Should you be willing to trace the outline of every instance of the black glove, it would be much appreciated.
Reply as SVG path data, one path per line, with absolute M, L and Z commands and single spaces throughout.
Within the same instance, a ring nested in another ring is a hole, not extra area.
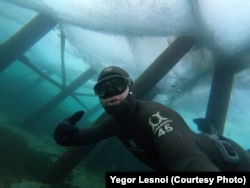
M 60 145 L 65 146 L 76 145 L 79 137 L 79 128 L 78 128 L 74 125 L 81 119 L 84 114 L 84 111 L 78 111 L 71 116 L 65 119 L 57 125 L 57 126 L 54 133 L 54 138 L 56 142 Z

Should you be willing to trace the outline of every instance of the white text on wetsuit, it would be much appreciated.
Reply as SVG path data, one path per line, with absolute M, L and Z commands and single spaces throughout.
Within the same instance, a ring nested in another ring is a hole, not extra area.
M 169 132 L 173 130 L 173 126 L 172 128 L 171 124 L 173 121 L 174 120 L 164 117 L 161 116 L 159 110 L 158 112 L 154 114 L 149 118 L 149 122 L 148 122 L 151 126 L 154 134 L 155 134 L 159 137 L 166 134 L 166 132 Z

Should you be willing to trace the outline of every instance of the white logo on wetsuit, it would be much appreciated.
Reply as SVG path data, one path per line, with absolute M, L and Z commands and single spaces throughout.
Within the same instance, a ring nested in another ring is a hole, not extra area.
M 164 117 L 161 116 L 159 110 L 158 112 L 154 114 L 149 118 L 149 122 L 147 122 L 151 125 L 153 133 L 159 136 L 158 137 L 160 137 L 160 136 L 165 135 L 166 132 L 169 132 L 173 130 L 173 127 L 170 125 L 173 121 L 174 120 Z

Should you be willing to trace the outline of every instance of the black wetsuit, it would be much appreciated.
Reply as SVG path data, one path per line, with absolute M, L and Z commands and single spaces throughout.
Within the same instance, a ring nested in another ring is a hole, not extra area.
M 161 104 L 154 102 L 143 101 L 137 100 L 135 108 L 132 113 L 125 114 L 121 117 L 115 119 L 111 116 L 107 116 L 88 128 L 81 130 L 78 144 L 85 144 L 97 141 L 113 136 L 117 136 L 133 155 L 155 170 L 160 171 L 233 171 L 249 171 L 249 157 L 247 157 L 247 153 L 237 144 L 229 140 L 240 160 L 231 162 L 226 161 L 218 147 L 218 144 L 209 136 L 201 134 L 197 134 L 191 130 L 180 115 L 173 110 Z

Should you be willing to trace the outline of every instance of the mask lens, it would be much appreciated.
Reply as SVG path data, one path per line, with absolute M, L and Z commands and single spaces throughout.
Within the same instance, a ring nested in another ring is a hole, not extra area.
M 101 96 L 101 97 L 104 96 L 106 88 L 106 82 L 98 82 L 94 87 L 94 91 L 96 95 Z
M 102 98 L 107 98 L 116 95 L 121 94 L 126 88 L 128 84 L 128 79 L 121 76 L 111 76 L 113 77 L 105 78 L 105 79 L 100 81 L 94 86 L 94 90 L 95 94 Z
M 114 90 L 120 93 L 124 91 L 127 85 L 126 80 L 125 78 L 121 77 L 116 77 L 115 79 L 115 77 L 109 80 L 109 81 Z

